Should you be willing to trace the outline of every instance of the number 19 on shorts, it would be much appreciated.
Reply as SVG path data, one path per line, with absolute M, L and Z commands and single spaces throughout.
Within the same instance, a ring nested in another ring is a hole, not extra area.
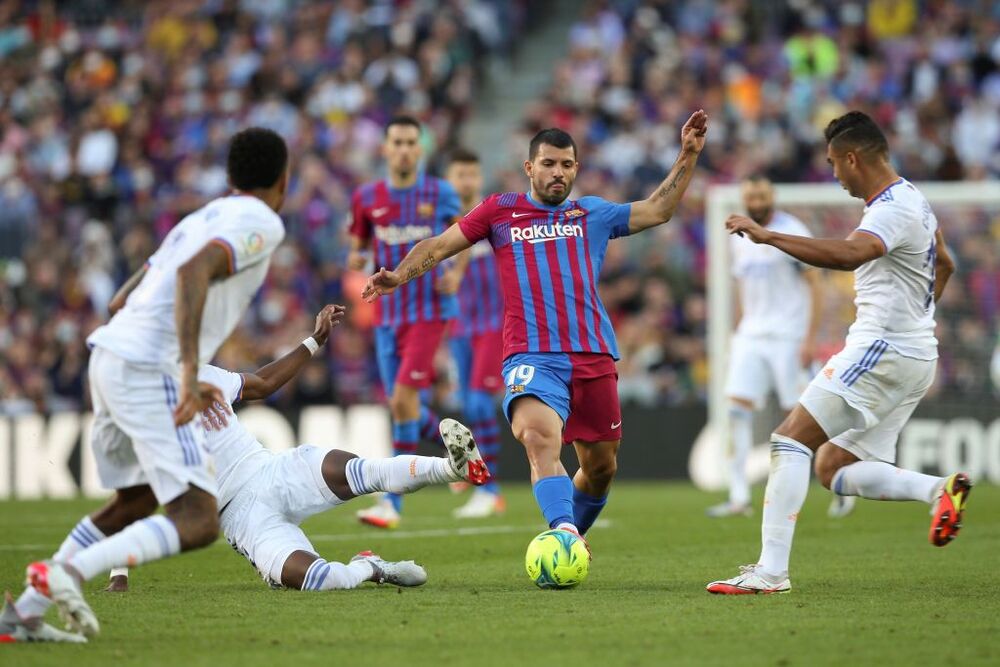
M 528 365 L 518 365 L 509 372 L 506 378 L 506 383 L 507 387 L 522 386 L 529 384 L 533 378 L 535 373 L 535 367 Z

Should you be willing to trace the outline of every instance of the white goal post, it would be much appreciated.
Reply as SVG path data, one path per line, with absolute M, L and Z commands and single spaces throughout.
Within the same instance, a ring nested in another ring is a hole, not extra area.
M 696 485 L 705 489 L 719 489 L 725 486 L 724 444 L 728 427 L 728 412 L 724 386 L 728 361 L 728 351 L 733 322 L 733 300 L 728 237 L 723 223 L 730 214 L 743 212 L 739 184 L 709 186 L 706 197 L 708 316 L 708 335 L 707 348 L 709 370 L 708 423 L 692 450 L 688 471 Z M 932 205 L 968 205 L 1000 208 L 1000 181 L 984 182 L 925 182 L 916 184 Z M 822 184 L 775 184 L 775 207 L 856 207 L 859 221 L 863 202 L 850 197 L 837 183 Z M 761 460 L 759 451 L 755 461 L 751 461 L 751 470 L 760 468 Z M 943 228 L 947 239 L 947 227 Z

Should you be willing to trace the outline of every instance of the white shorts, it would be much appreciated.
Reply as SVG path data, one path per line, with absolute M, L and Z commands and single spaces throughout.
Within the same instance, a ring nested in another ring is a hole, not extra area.
M 226 539 L 234 549 L 248 559 L 264 580 L 273 587 L 281 587 L 281 574 L 285 561 L 295 550 L 317 554 L 316 550 L 299 526 L 302 520 L 343 503 L 329 488 L 322 476 L 322 462 L 329 450 L 307 445 L 301 446 L 264 458 L 249 459 L 247 463 L 258 467 L 249 480 L 223 509 L 220 518 L 221 527 Z
M 732 340 L 726 390 L 727 397 L 744 399 L 752 402 L 756 408 L 762 408 L 768 395 L 773 389 L 783 410 L 789 410 L 794 407 L 808 379 L 800 362 L 801 341 L 736 335 Z
M 181 427 L 175 427 L 172 413 L 178 399 L 178 381 L 173 377 L 153 368 L 131 364 L 105 349 L 96 346 L 92 351 L 88 372 L 94 415 L 91 439 L 98 475 L 105 489 L 118 489 L 149 484 L 161 506 L 169 503 L 188 490 L 190 484 L 217 496 L 217 488 L 209 457 L 204 446 L 205 436 L 199 419 Z
M 897 437 L 917 405 L 934 381 L 937 360 L 923 360 L 903 356 L 883 341 L 876 341 L 870 345 L 849 347 L 832 357 L 805 390 L 799 402 L 816 420 L 833 443 L 852 453 L 862 460 L 877 460 L 895 464 Z

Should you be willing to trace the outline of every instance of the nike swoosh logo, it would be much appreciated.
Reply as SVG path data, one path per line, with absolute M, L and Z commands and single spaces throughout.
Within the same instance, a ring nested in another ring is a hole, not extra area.
M 388 213 L 389 209 L 388 207 L 381 207 L 383 208 L 373 209 L 371 213 L 372 217 L 380 217 Z
M 534 215 L 533 213 L 522 213 L 520 214 L 516 213 L 512 213 L 512 218 L 516 218 Z
M 622 421 L 618 421 L 620 422 L 614 423 L 611 426 L 611 430 L 614 430 L 620 427 L 622 423 Z

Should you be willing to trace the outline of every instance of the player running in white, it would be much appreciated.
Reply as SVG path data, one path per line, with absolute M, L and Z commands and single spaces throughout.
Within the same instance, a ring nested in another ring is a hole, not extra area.
M 819 272 L 776 248 L 736 236 L 731 236 L 731 268 L 738 287 L 740 319 L 732 341 L 726 389 L 729 404 L 729 501 L 707 508 L 710 517 L 749 516 L 752 512 L 750 489 L 746 471 L 747 459 L 753 444 L 753 411 L 762 407 L 770 391 L 774 391 L 782 410 L 787 412 L 793 408 L 804 384 L 803 377 L 812 360 L 820 307 Z M 807 237 L 811 235 L 806 225 L 790 214 L 775 209 L 774 192 L 771 182 L 764 176 L 752 176 L 742 183 L 742 198 L 749 218 L 770 231 Z
M 28 640 L 45 638 L 31 632 L 52 600 L 71 629 L 93 637 L 99 630 L 98 620 L 83 596 L 81 583 L 117 567 L 139 565 L 212 544 L 219 532 L 216 485 L 204 447 L 204 432 L 198 414 L 223 397 L 221 389 L 198 381 L 198 368 L 209 361 L 237 324 L 264 279 L 272 253 L 284 237 L 284 226 L 277 212 L 284 202 L 287 183 L 288 151 L 282 138 L 270 130 L 251 128 L 233 135 L 226 164 L 232 195 L 215 200 L 183 219 L 166 237 L 145 268 L 130 279 L 129 286 L 138 284 L 121 310 L 87 339 L 92 349 L 88 372 L 94 415 L 91 442 L 102 484 L 116 493 L 106 506 L 77 523 L 52 559 L 27 566 L 27 588 L 15 604 L 16 613 L 5 618 L 16 626 L 9 634 Z M 159 505 L 164 506 L 165 515 L 153 515 Z
M 379 492 L 410 493 L 429 485 L 463 481 L 478 486 L 488 482 L 489 474 L 469 430 L 454 419 L 441 420 L 439 429 L 448 457 L 402 455 L 390 458 L 364 459 L 345 451 L 305 445 L 277 454 L 266 449 L 231 412 L 231 406 L 239 401 L 264 400 L 290 381 L 326 343 L 331 329 L 338 325 L 344 313 L 343 306 L 329 305 L 318 314 L 314 333 L 293 351 L 252 373 L 234 373 L 211 365 L 203 366 L 198 378 L 221 388 L 230 410 L 205 412 L 206 446 L 214 459 L 219 493 L 221 531 L 231 546 L 248 560 L 270 586 L 309 590 L 354 589 L 366 581 L 416 587 L 426 582 L 426 571 L 412 561 L 388 562 L 369 552 L 362 552 L 346 564 L 323 559 L 299 526 L 302 521 L 360 496 Z M 127 590 L 127 569 L 112 571 L 111 591 Z
M 789 559 L 796 521 L 806 496 L 814 451 L 818 480 L 837 494 L 880 500 L 918 500 L 931 504 L 930 542 L 939 547 L 947 544 L 958 534 L 971 485 L 966 473 L 957 473 L 941 478 L 895 467 L 897 435 L 933 381 L 938 353 L 934 317 L 935 306 L 954 268 L 934 213 L 921 193 L 892 169 L 885 135 L 867 115 L 854 110 L 834 120 L 826 127 L 827 155 L 836 178 L 851 195 L 865 200 L 866 205 L 860 226 L 844 240 L 814 239 L 774 232 L 743 216 L 732 216 L 725 222 L 729 231 L 775 247 L 813 266 L 855 272 L 857 317 L 849 331 L 844 350 L 833 356 L 805 390 L 796 406 L 771 436 L 771 469 L 764 500 L 761 556 L 756 564 L 741 567 L 739 576 L 707 584 L 708 592 L 721 594 L 777 593 L 790 590 Z

